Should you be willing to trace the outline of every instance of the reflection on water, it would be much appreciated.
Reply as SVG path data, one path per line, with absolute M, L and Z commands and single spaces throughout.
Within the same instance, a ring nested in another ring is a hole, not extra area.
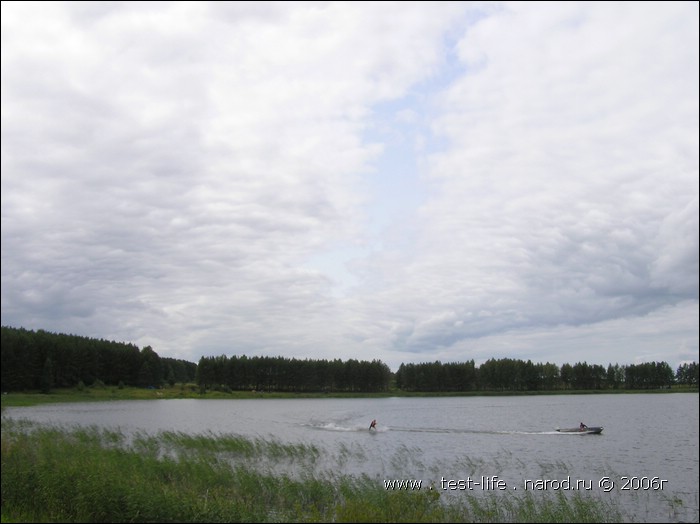
M 316 446 L 324 452 L 310 463 L 277 459 L 257 466 L 272 471 L 326 475 L 332 472 L 354 475 L 365 474 L 381 480 L 395 478 L 420 479 L 439 486 L 442 479 L 490 478 L 497 477 L 508 485 L 505 493 L 526 489 L 526 481 L 549 481 L 549 489 L 566 479 L 595 487 L 592 492 L 601 497 L 616 496 L 635 521 L 698 521 L 698 395 L 692 394 L 619 395 L 349 399 L 156 400 L 54 405 L 7 409 L 6 416 L 60 425 L 91 425 L 152 434 L 168 431 L 196 434 L 233 434 L 252 438 Z M 667 479 L 663 490 L 623 490 L 624 476 Z M 581 420 L 590 426 L 606 427 L 601 435 L 556 432 L 556 428 L 577 426 Z M 602 477 L 617 479 L 615 489 L 607 494 L 597 487 Z M 370 420 L 377 419 L 376 431 L 368 429 Z M 445 491 L 458 497 L 460 491 Z

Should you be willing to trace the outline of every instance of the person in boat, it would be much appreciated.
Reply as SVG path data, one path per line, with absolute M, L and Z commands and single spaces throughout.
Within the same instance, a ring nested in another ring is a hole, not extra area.
M 369 428 L 370 430 L 375 429 L 376 431 L 376 419 L 373 419 L 370 424 Z
M 588 427 L 587 425 L 582 422 L 580 422 L 580 425 L 579 430 L 582 431 L 586 430 Z

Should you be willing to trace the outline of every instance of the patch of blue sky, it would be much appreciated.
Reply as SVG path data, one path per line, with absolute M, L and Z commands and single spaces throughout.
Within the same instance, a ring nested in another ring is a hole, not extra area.
M 353 261 L 366 257 L 367 251 L 366 247 L 355 246 L 337 243 L 324 250 L 311 255 L 305 262 L 306 267 L 319 272 L 329 280 L 329 291 L 331 296 L 338 297 L 344 297 L 349 295 L 353 289 L 360 284 L 357 272 L 352 269 Z
M 469 27 L 488 16 L 495 6 L 479 9 L 478 5 L 465 12 L 461 20 L 444 34 L 442 60 L 418 82 L 409 87 L 401 97 L 382 101 L 374 105 L 363 136 L 363 143 L 381 146 L 381 153 L 363 175 L 363 188 L 365 192 L 365 243 L 351 246 L 339 243 L 313 255 L 307 261 L 306 265 L 321 272 L 332 280 L 333 295 L 344 295 L 359 283 L 358 275 L 352 269 L 353 263 L 367 258 L 374 252 L 385 250 L 409 250 L 416 233 L 418 212 L 437 190 L 429 178 L 431 156 L 444 151 L 449 146 L 444 137 L 433 133 L 433 123 L 445 109 L 442 104 L 443 95 L 456 80 L 469 73 L 467 65 L 458 58 L 457 44 Z
M 448 146 L 444 138 L 433 133 L 433 123 L 443 109 L 441 105 L 442 95 L 456 79 L 465 74 L 464 65 L 458 61 L 455 48 L 456 40 L 455 35 L 446 39 L 444 59 L 434 71 L 429 72 L 423 80 L 410 87 L 402 97 L 392 100 L 380 102 L 372 108 L 372 116 L 363 138 L 365 143 L 382 145 L 382 152 L 365 175 L 366 186 L 368 193 L 366 213 L 372 234 L 380 237 L 387 228 L 393 228 L 398 224 L 411 224 L 419 208 L 431 197 L 433 189 L 428 178 L 431 155 L 444 151 Z

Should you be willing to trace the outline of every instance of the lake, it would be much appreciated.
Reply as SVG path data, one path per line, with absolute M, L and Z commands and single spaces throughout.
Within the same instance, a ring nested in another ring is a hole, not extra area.
M 314 444 L 327 454 L 314 465 L 320 476 L 329 472 L 376 477 L 379 486 L 392 479 L 419 479 L 448 496 L 521 493 L 525 489 L 544 492 L 580 490 L 604 498 L 615 497 L 631 522 L 698 522 L 698 450 L 699 394 L 613 394 L 480 397 L 432 397 L 402 398 L 198 400 L 194 399 L 59 404 L 6 409 L 5 417 L 22 418 L 44 424 L 95 426 L 155 434 L 163 430 L 194 434 L 233 434 L 288 443 Z M 589 426 L 604 426 L 603 434 L 558 433 L 555 428 L 577 427 L 581 420 Z M 368 431 L 371 419 L 377 419 L 377 431 Z

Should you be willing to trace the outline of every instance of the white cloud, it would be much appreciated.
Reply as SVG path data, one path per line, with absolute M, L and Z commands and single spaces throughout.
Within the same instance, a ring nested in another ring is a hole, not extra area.
M 395 368 L 403 361 L 486 358 L 490 356 L 592 362 L 615 339 L 622 364 L 654 353 L 643 343 L 644 326 L 655 325 L 657 348 L 671 360 L 698 350 L 697 316 L 689 318 L 698 301 L 698 53 L 697 4 L 628 4 L 296 3 L 21 3 L 2 3 L 2 323 L 149 344 L 161 354 L 197 361 L 201 355 L 251 353 L 326 358 L 382 358 Z M 559 336 L 560 359 L 552 351 Z

